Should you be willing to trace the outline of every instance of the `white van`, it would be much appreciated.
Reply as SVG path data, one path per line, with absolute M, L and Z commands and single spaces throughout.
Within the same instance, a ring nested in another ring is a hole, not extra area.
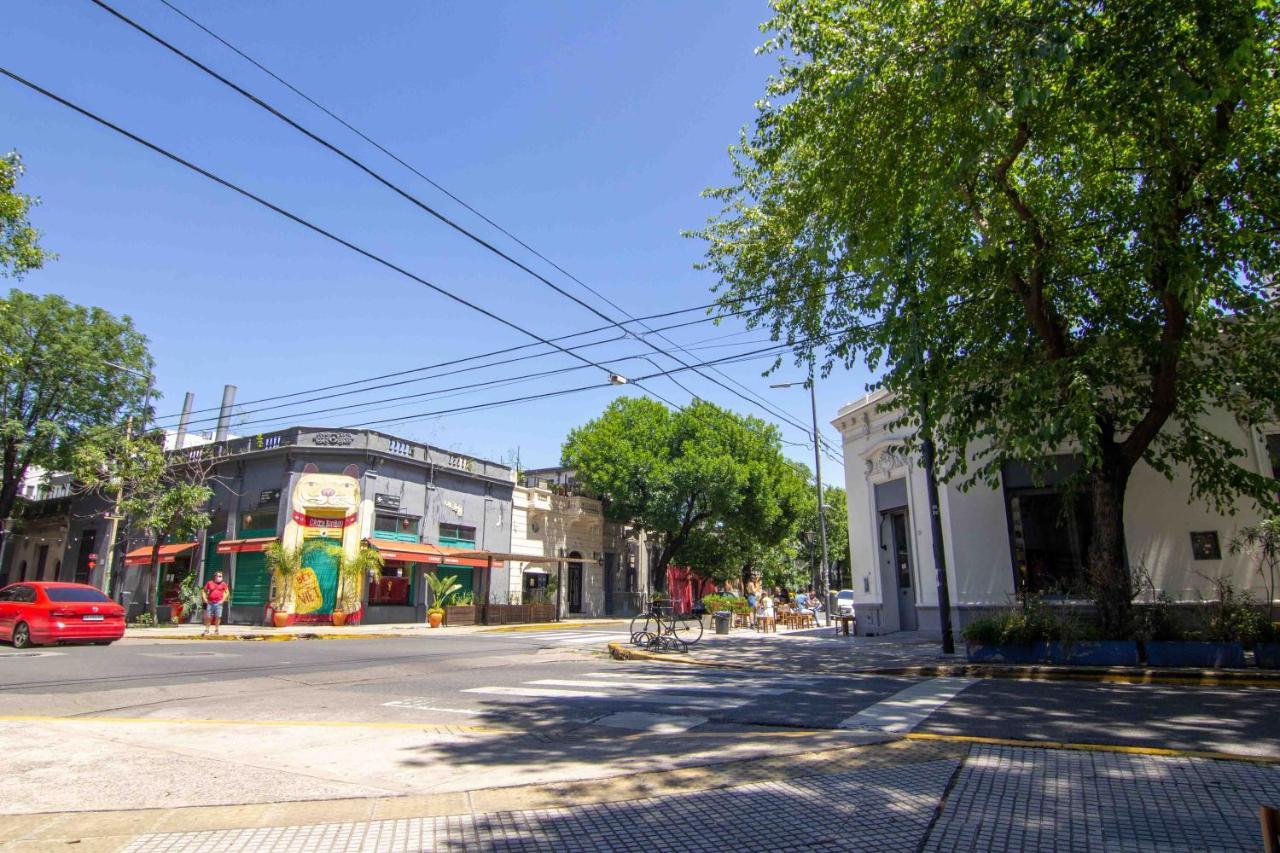
M 836 602 L 836 613 L 839 615 L 853 615 L 854 611 L 854 592 L 850 589 L 839 590 Z

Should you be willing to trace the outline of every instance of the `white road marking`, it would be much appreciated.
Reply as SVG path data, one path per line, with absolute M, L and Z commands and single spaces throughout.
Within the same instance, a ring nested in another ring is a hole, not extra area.
M 476 716 L 483 715 L 487 712 L 480 710 L 454 708 L 432 705 L 430 699 L 425 698 L 421 699 L 404 699 L 383 703 L 383 707 L 392 707 L 407 708 L 418 710 Z
M 776 695 L 791 691 L 786 688 L 727 687 L 723 685 L 683 682 L 669 684 L 656 682 L 610 682 L 602 683 L 594 681 L 559 679 L 546 679 L 526 682 L 530 684 L 565 687 L 612 688 L 623 690 L 660 691 L 674 692 L 685 691 L 715 691 L 721 695 Z
M 869 729 L 890 733 L 906 733 L 912 731 L 929 716 L 973 683 L 973 679 L 939 677 L 927 680 L 913 685 L 848 717 L 839 724 L 839 728 L 850 729 Z
M 41 650 L 8 650 L 0 651 L 0 657 L 21 658 L 34 658 L 66 655 L 68 652 Z
M 498 686 L 486 687 L 466 688 L 462 692 L 488 695 L 541 698 L 616 698 L 614 694 L 596 691 Z

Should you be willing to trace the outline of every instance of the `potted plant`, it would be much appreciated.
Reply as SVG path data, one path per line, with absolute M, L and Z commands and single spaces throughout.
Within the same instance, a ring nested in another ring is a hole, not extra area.
M 174 613 L 174 622 L 181 621 L 184 614 L 193 615 L 199 614 L 203 605 L 202 589 L 197 574 L 193 571 L 182 583 L 179 588 L 179 600 L 175 602 L 178 606 L 178 612 Z
M 461 588 L 456 576 L 442 576 L 435 572 L 431 572 L 425 576 L 432 600 L 432 605 L 428 611 L 428 620 L 431 627 L 438 628 L 446 616 L 445 606 L 449 604 L 452 598 Z
M 1209 615 L 1204 629 L 1182 632 L 1174 625 L 1145 642 L 1148 665 L 1165 667 L 1238 668 L 1244 667 L 1244 644 L 1255 640 L 1263 621 L 1251 597 L 1245 593 L 1240 593 L 1228 579 L 1215 579 L 1216 599 L 1209 603 Z M 1162 604 L 1167 607 L 1170 603 L 1165 599 Z
M 341 553 L 335 545 L 334 550 L 339 551 L 337 568 L 338 582 L 337 596 L 331 620 L 335 626 L 344 626 L 347 622 L 357 620 L 361 609 L 362 587 L 365 576 L 378 576 L 383 566 L 383 559 L 377 550 L 362 544 L 354 556 L 349 557 Z
M 286 627 L 293 623 L 293 581 L 303 568 L 301 551 L 297 549 L 287 549 L 279 542 L 271 542 L 264 551 L 265 562 L 272 578 L 269 607 L 273 624 L 277 627 Z
M 470 591 L 462 592 L 457 590 L 445 606 L 445 623 L 457 625 L 476 625 L 476 608 L 474 604 L 474 593 Z
M 969 662 L 1018 664 L 1040 663 L 1049 661 L 1049 641 L 1057 638 L 1058 630 L 1052 612 L 1039 598 L 1028 596 L 1021 599 L 1017 607 L 993 616 L 983 617 L 965 625 L 961 632 L 966 642 L 966 655 Z

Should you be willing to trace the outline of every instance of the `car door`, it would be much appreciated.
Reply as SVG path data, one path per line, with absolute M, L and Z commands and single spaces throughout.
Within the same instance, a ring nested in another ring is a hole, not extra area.
M 38 599 L 36 587 L 29 584 L 21 584 L 10 587 L 12 597 L 8 604 L 11 614 L 8 620 L 7 636 L 11 637 L 12 628 L 19 622 L 26 622 L 29 626 L 34 622 L 42 628 L 44 622 L 39 611 Z
M 11 636 L 12 627 L 14 623 L 17 606 L 14 600 L 18 586 L 12 585 L 0 590 L 0 639 L 8 640 Z

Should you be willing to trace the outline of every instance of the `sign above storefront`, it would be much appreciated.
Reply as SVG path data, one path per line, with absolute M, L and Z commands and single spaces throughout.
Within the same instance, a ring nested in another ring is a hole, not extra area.
M 281 496 L 281 489 L 263 490 L 260 494 L 258 505 L 261 506 L 278 503 Z
M 377 493 L 375 496 L 375 506 L 378 508 L 396 510 L 400 508 L 400 496 L 382 493 Z

